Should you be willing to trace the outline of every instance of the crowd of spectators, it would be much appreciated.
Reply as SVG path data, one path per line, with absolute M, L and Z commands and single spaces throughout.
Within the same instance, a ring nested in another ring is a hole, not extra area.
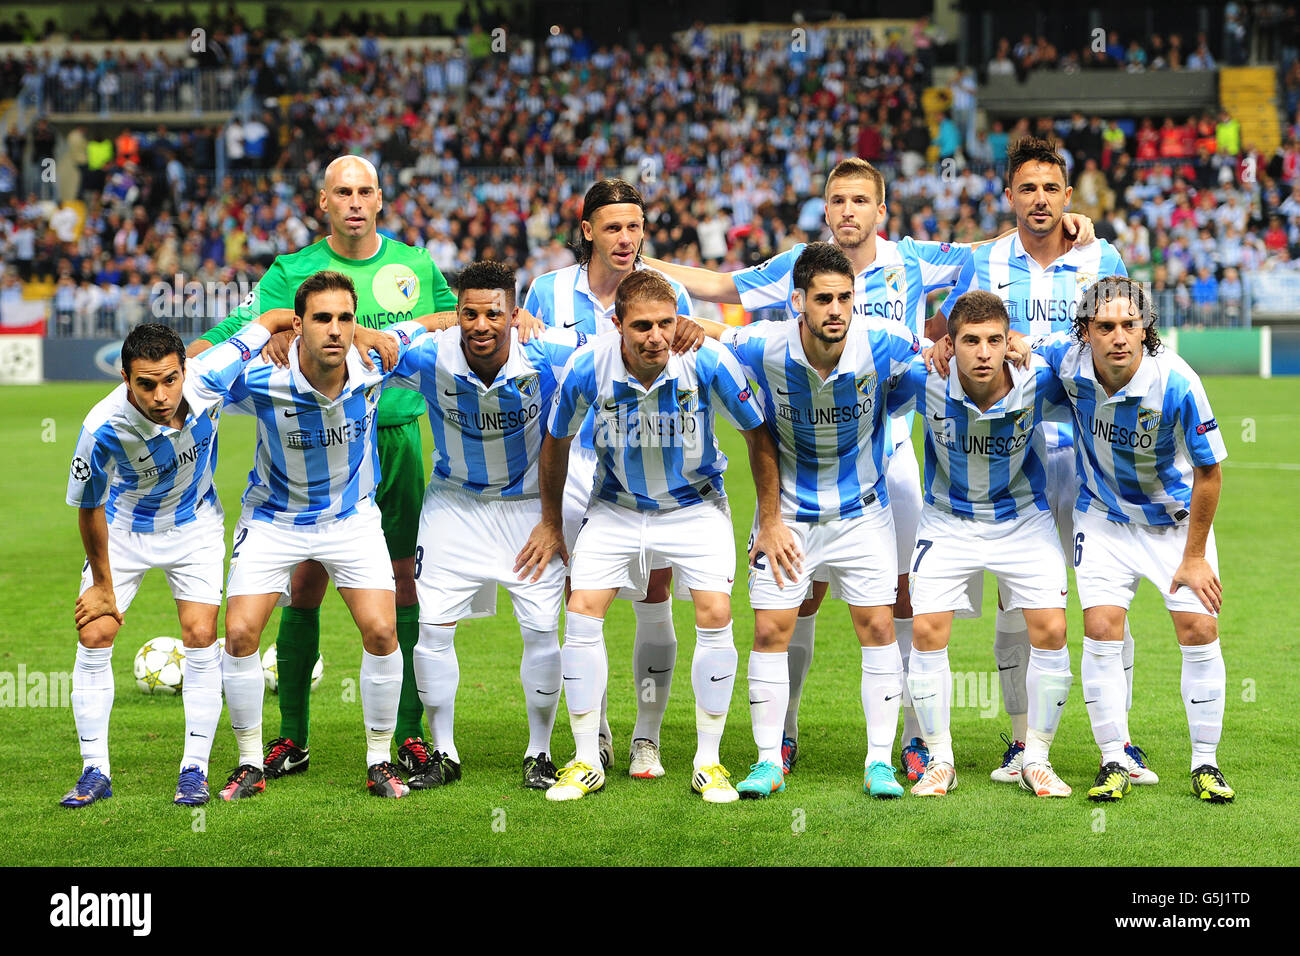
M 185 316 L 176 277 L 231 289 L 249 287 L 275 255 L 300 248 L 323 234 L 315 203 L 320 172 L 332 157 L 353 151 L 379 166 L 386 197 L 380 230 L 424 247 L 451 274 L 478 257 L 500 258 L 518 269 L 522 282 L 574 261 L 569 248 L 582 194 L 597 176 L 624 176 L 640 187 L 648 203 L 647 253 L 731 271 L 823 233 L 820 174 L 846 156 L 859 155 L 880 166 L 890 184 L 887 237 L 968 241 L 997 234 L 1011 225 L 1001 189 L 1008 143 L 1029 132 L 1056 136 L 1071 168 L 1075 209 L 1093 216 L 1100 234 L 1117 242 L 1132 271 L 1169 296 L 1171 322 L 1208 320 L 1212 301 L 1222 314 L 1241 305 L 1243 274 L 1300 261 L 1300 149 L 1293 135 L 1273 158 L 1249 153 L 1231 116 L 1150 121 L 1076 116 L 976 128 L 975 84 L 968 70 L 952 80 L 952 107 L 932 128 L 921 107 L 921 92 L 933 83 L 927 58 L 903 50 L 895 38 L 844 46 L 814 27 L 804 49 L 792 51 L 787 37 L 745 47 L 696 28 L 682 44 L 625 47 L 594 45 L 575 29 L 495 57 L 461 39 L 453 52 L 395 51 L 361 37 L 301 72 L 260 59 L 278 94 L 221 129 L 73 130 L 62 145 L 74 160 L 87 210 L 81 231 L 56 202 L 26 195 L 17 187 L 22 162 L 56 153 L 49 123 L 37 123 L 27 137 L 11 135 L 0 163 L 0 219 L 4 256 L 19 276 L 53 282 L 57 326 L 119 331 L 122 322 L 154 310 L 159 281 L 173 298 L 152 313 L 206 322 L 221 317 L 222 304 L 203 316 Z M 292 91 L 288 71 L 305 78 L 306 88 Z

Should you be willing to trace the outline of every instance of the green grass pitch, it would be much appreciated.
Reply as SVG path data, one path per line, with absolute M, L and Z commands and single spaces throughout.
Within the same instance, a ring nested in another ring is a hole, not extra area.
M 115 797 L 85 810 L 65 810 L 56 803 L 80 772 L 76 736 L 69 706 L 0 707 L 0 864 L 131 865 L 545 864 L 586 865 L 1270 865 L 1294 863 L 1300 805 L 1294 734 L 1297 665 L 1294 608 L 1295 493 L 1300 475 L 1300 379 L 1211 378 L 1206 383 L 1230 453 L 1216 528 L 1226 603 L 1221 621 L 1230 693 L 1220 761 L 1238 796 L 1234 806 L 1200 806 L 1188 790 L 1189 742 L 1178 686 L 1180 660 L 1169 619 L 1154 588 L 1144 583 L 1131 614 L 1138 645 L 1132 731 L 1163 779 L 1157 788 L 1137 788 L 1121 803 L 1098 808 L 1082 796 L 1098 766 L 1078 683 L 1082 615 L 1072 592 L 1069 640 L 1076 682 L 1053 751 L 1055 767 L 1077 792 L 1069 801 L 1041 801 L 987 778 L 1001 754 L 1005 717 L 969 698 L 953 712 L 960 790 L 943 800 L 872 801 L 860 791 L 866 732 L 859 697 L 859 655 L 844 606 L 828 600 L 819 622 L 816 653 L 801 709 L 801 759 L 784 795 L 726 806 L 705 805 L 687 789 L 695 734 L 689 672 L 694 633 L 690 604 L 677 603 L 678 666 L 662 740 L 666 778 L 641 782 L 625 777 L 634 703 L 631 663 L 632 613 L 617 603 L 607 626 L 616 764 L 604 794 L 560 806 L 518 786 L 526 729 L 518 675 L 520 639 L 504 593 L 499 617 L 459 628 L 458 737 L 466 778 L 452 787 L 398 801 L 371 800 L 365 793 L 360 705 L 355 692 L 360 640 L 337 594 L 328 596 L 323 613 L 324 682 L 313 698 L 312 770 L 271 784 L 264 796 L 238 805 L 211 804 L 199 813 L 171 805 L 184 723 L 181 700 L 141 695 L 130 673 L 135 650 L 151 636 L 179 634 L 173 604 L 161 574 L 150 576 L 127 617 L 114 659 L 117 694 L 110 731 Z M 82 417 L 107 390 L 106 383 L 0 389 L 0 480 L 5 546 L 0 554 L 0 675 L 71 673 L 74 651 L 72 616 L 82 558 L 73 510 L 63 503 L 67 470 Z M 985 617 L 956 624 L 952 667 L 985 688 L 997 686 L 991 651 L 993 587 L 986 587 Z M 252 454 L 252 419 L 229 415 L 222 428 L 219 488 L 232 528 Z M 754 498 L 742 441 L 728 428 L 722 437 L 733 464 L 728 480 L 740 561 Z M 738 781 L 754 757 L 744 681 L 738 679 L 723 747 L 724 762 Z M 235 762 L 234 739 L 224 712 L 211 766 L 214 785 Z M 753 630 L 744 586 L 736 589 L 734 608 L 742 675 Z M 572 753 L 568 722 L 562 708 L 553 739 L 560 763 Z M 267 695 L 265 737 L 278 728 L 277 698 Z M 275 638 L 274 617 L 262 646 Z

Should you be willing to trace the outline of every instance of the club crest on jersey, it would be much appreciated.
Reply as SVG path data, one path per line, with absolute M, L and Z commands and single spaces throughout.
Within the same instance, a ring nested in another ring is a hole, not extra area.
M 1082 272 L 1078 272 L 1075 278 L 1077 291 L 1081 292 L 1088 287 L 1095 283 L 1097 279 L 1096 273 Z
M 1024 431 L 1028 429 L 1032 421 L 1031 411 L 1028 409 L 1023 409 L 1015 416 L 1015 427 L 1017 431 Z
M 219 403 L 209 408 L 207 412 L 207 415 L 212 422 L 218 422 L 221 407 Z
M 540 380 L 539 375 L 534 373 L 517 377 L 514 383 L 516 388 L 521 395 L 530 398 L 534 398 L 538 394 L 540 387 Z
M 680 411 L 688 413 L 696 411 L 696 388 L 678 389 L 676 393 L 676 398 L 677 406 Z
M 1140 408 L 1137 417 L 1139 426 L 1145 431 L 1150 431 L 1157 428 L 1160 424 L 1162 415 L 1159 410 Z
M 855 386 L 860 393 L 865 396 L 874 392 L 877 382 L 877 373 L 873 371 L 865 375 L 860 376 L 855 379 Z
M 366 388 L 364 392 L 365 400 L 368 405 L 374 405 L 378 399 L 379 385 L 377 384 Z
M 408 266 L 398 263 L 390 263 L 377 270 L 372 281 L 371 291 L 376 303 L 386 311 L 397 313 L 410 311 L 416 304 L 420 296 L 420 280 L 416 273 Z
M 904 271 L 902 267 L 886 269 L 884 275 L 885 284 L 889 291 L 896 294 L 901 294 Z

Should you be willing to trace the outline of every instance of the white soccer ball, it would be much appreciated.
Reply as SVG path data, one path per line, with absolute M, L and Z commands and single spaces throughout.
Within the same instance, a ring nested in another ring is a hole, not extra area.
M 142 692 L 153 695 L 175 695 L 181 692 L 184 676 L 185 648 L 179 639 L 164 636 L 154 638 L 146 642 L 134 656 L 133 672 L 137 685 Z
M 272 644 L 267 648 L 262 657 L 262 664 L 266 688 L 273 693 L 278 693 L 278 665 L 276 645 Z M 322 681 L 323 673 L 323 658 L 319 653 L 312 671 L 310 689 L 314 692 Z

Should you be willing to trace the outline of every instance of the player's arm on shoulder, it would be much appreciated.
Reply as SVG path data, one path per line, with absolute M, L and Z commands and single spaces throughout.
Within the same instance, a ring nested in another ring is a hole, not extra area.
M 192 360 L 186 370 L 189 375 L 195 376 L 198 392 L 210 398 L 227 398 L 231 388 L 251 363 L 264 353 L 276 334 L 292 330 L 293 310 L 270 310 L 222 342 Z
M 927 353 L 931 350 L 927 349 L 920 355 L 914 356 L 907 366 L 890 377 L 886 385 L 886 406 L 889 415 L 900 415 L 915 409 L 919 397 L 924 391 L 928 375 Z
M 1076 340 L 1070 332 L 1061 331 L 1042 336 L 1032 337 L 1022 336 L 1028 344 L 1033 354 L 1042 358 L 1053 371 L 1059 373 L 1065 356 L 1076 343 Z
M 759 529 L 749 553 L 749 560 L 752 567 L 759 555 L 767 555 L 776 584 L 782 589 L 785 585 L 783 575 L 793 581 L 802 569 L 802 553 L 792 532 L 782 519 L 780 511 L 780 484 L 777 446 L 767 425 L 760 425 L 740 432 L 746 441 L 756 493 Z
M 740 296 L 731 274 L 717 272 L 707 269 L 680 265 L 653 258 L 643 258 L 643 264 L 682 284 L 690 295 L 705 301 L 735 304 L 740 304 Z
M 1065 213 L 1062 217 L 1062 223 L 1066 237 L 1072 239 L 1075 247 L 1087 246 L 1096 240 L 1095 231 L 1093 222 L 1089 217 L 1075 213 Z
M 697 371 L 701 384 L 706 386 L 720 401 L 725 416 L 742 432 L 756 427 L 764 421 L 763 412 L 745 371 L 740 362 L 730 349 L 716 344 L 698 352 Z

